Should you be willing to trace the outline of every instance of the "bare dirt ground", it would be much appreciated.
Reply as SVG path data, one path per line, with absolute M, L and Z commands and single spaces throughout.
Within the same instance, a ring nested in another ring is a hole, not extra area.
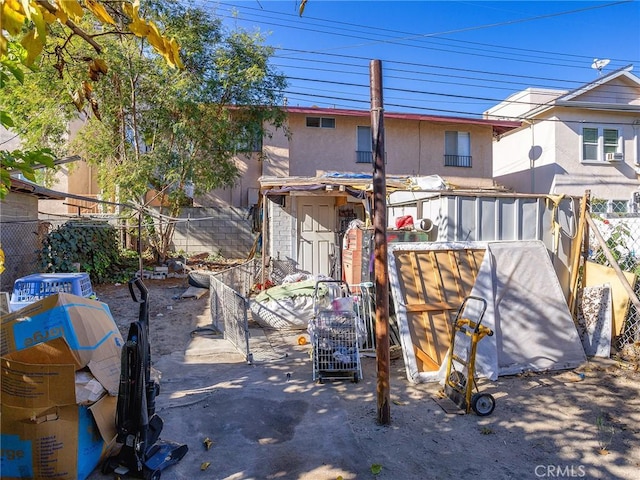
M 393 360 L 391 366 L 391 426 L 379 426 L 377 422 L 375 358 L 363 358 L 364 379 L 360 383 L 334 382 L 321 386 L 313 386 L 312 366 L 307 353 L 309 346 L 300 346 L 284 334 L 269 332 L 272 343 L 283 342 L 275 346 L 291 353 L 291 363 L 284 368 L 294 373 L 293 381 L 301 397 L 326 394 L 332 395 L 346 411 L 346 421 L 359 450 L 366 453 L 361 462 L 367 468 L 331 469 L 331 452 L 327 451 L 325 465 L 312 472 L 292 474 L 294 467 L 251 477 L 225 473 L 225 458 L 205 473 L 194 467 L 189 475 L 170 470 L 162 475 L 162 479 L 200 478 L 271 478 L 317 480 L 368 478 L 403 480 L 408 479 L 513 479 L 570 478 L 635 480 L 640 478 L 640 373 L 630 364 L 609 359 L 594 359 L 575 371 L 585 374 L 583 379 L 571 371 L 501 377 L 497 382 L 481 384 L 480 389 L 495 395 L 497 407 L 491 416 L 446 414 L 433 399 L 440 387 L 435 384 L 412 384 L 407 380 L 402 359 Z M 193 340 L 192 332 L 198 327 L 209 325 L 208 294 L 199 299 L 179 299 L 188 286 L 186 279 L 144 281 L 150 292 L 150 339 L 154 361 L 187 349 Z M 138 317 L 138 309 L 131 299 L 126 285 L 100 285 L 95 288 L 100 300 L 108 304 L 125 338 L 129 323 Z M 254 396 L 265 398 L 270 394 L 263 383 L 254 393 L 248 381 L 238 393 L 238 399 Z M 265 379 L 283 375 L 282 364 L 263 365 Z M 189 461 L 198 465 L 205 452 L 191 449 Z M 214 358 L 210 366 L 212 378 L 220 380 Z M 320 446 L 328 441 L 317 439 Z

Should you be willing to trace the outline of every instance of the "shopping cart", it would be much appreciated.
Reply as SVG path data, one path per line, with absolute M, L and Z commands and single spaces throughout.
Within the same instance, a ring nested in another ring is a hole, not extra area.
M 308 328 L 313 348 L 312 354 L 313 360 L 313 380 L 323 384 L 325 379 L 350 379 L 356 384 L 362 377 L 359 349 L 361 337 L 359 325 L 360 320 L 354 310 L 354 306 L 349 287 L 346 282 L 337 280 L 321 280 L 316 283 L 314 294 L 314 314 Z M 320 295 L 320 291 L 326 291 L 326 295 Z
M 451 341 L 447 357 L 447 365 L 444 386 L 442 393 L 450 399 L 461 409 L 468 413 L 472 410 L 479 416 L 486 416 L 491 414 L 495 407 L 495 401 L 493 395 L 478 392 L 478 388 L 475 374 L 475 359 L 478 342 L 486 336 L 492 336 L 494 331 L 481 325 L 487 305 L 486 299 L 479 297 L 469 296 L 464 299 L 452 323 Z M 472 315 L 478 320 L 474 321 L 468 317 Z

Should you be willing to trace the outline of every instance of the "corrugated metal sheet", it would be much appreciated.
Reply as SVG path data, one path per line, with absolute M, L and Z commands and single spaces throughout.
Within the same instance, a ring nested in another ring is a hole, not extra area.
M 416 218 L 429 218 L 437 228 L 437 241 L 446 242 L 479 242 L 521 240 L 542 240 L 547 248 L 566 297 L 568 293 L 569 275 L 569 267 L 571 256 L 571 244 L 576 231 L 577 219 L 579 215 L 579 200 L 569 197 L 560 199 L 556 205 L 553 197 L 538 195 L 479 194 L 473 193 L 468 194 L 447 192 L 417 202 Z

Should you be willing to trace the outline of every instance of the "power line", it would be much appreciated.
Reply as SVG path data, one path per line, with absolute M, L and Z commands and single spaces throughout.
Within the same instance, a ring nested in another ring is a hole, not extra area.
M 234 7 L 244 15 L 248 10 L 250 16 L 255 12 L 260 12 L 257 20 L 262 23 L 300 31 L 310 30 L 315 33 L 354 36 L 359 39 L 372 40 L 397 44 L 398 40 L 410 40 L 422 43 L 419 47 L 424 49 L 426 43 L 432 44 L 436 42 L 446 45 L 454 44 L 474 47 L 458 54 L 495 58 L 495 56 L 485 54 L 486 47 L 492 48 L 503 60 L 506 55 L 515 55 L 524 52 L 544 55 L 544 62 L 528 62 L 574 69 L 572 63 L 582 63 L 591 57 L 539 50 L 491 45 L 486 43 L 470 42 L 454 39 L 440 39 L 435 37 L 448 33 L 414 34 L 375 26 L 375 31 L 369 26 L 355 24 L 334 19 L 328 20 L 306 16 L 302 19 L 296 15 L 244 6 Z M 538 88 L 552 88 L 556 90 L 570 91 L 584 85 L 584 81 L 575 81 L 562 78 L 522 75 L 492 71 L 450 67 L 438 65 L 383 59 L 387 65 L 385 69 L 385 79 L 416 82 L 428 82 L 432 85 L 452 85 L 463 88 L 469 87 L 494 91 L 510 91 L 509 85 L 515 86 L 519 91 L 529 87 Z M 324 65 L 315 67 L 316 72 L 339 73 L 343 79 L 345 75 L 363 75 L 352 60 L 362 61 L 364 70 L 370 58 L 342 54 L 327 51 L 284 48 L 278 48 L 272 58 L 278 61 L 278 67 L 289 70 L 294 68 L 310 70 L 310 68 L 297 65 L 286 66 L 286 61 L 306 62 Z M 584 11 L 607 8 L 628 3 L 623 1 L 514 20 L 504 23 L 507 24 L 579 13 Z M 502 103 L 508 95 L 500 98 L 494 98 L 490 95 L 479 95 L 474 98 L 464 96 L 469 102 L 490 101 L 496 103 Z M 341 71 L 334 71 L 326 65 L 340 65 Z M 495 23 L 472 28 L 487 28 L 499 25 Z M 562 63 L 549 61 L 549 56 L 555 56 Z M 313 79 L 295 80 L 296 76 L 292 75 L 288 77 L 293 81 L 310 81 Z M 439 77 L 443 80 L 428 80 L 419 77 Z M 507 57 L 507 61 L 522 61 L 522 58 L 512 59 Z M 464 79 L 470 82 L 456 82 L 452 79 Z M 598 89 L 600 93 L 606 93 L 606 87 Z M 423 95 L 438 94 L 435 92 L 422 92 Z M 241 17 L 234 17 L 234 21 L 243 21 Z M 479 53 L 477 47 L 483 47 L 483 51 Z M 436 70 L 431 72 L 421 71 L 426 69 Z M 554 83 L 553 87 L 548 86 L 549 82 Z M 413 93 L 420 90 L 408 90 Z M 405 36 L 398 38 L 397 34 Z M 417 47 L 413 44 L 406 46 Z M 340 29 L 340 33 L 333 30 Z M 210 4 L 214 2 L 204 1 Z
M 440 114 L 454 114 L 463 115 L 470 118 L 480 115 L 474 112 L 446 109 L 441 109 L 429 107 L 421 107 L 410 104 L 398 104 L 385 100 L 385 106 L 413 110 L 418 110 L 422 112 L 437 112 Z M 364 100 L 357 100 L 347 97 L 339 97 L 313 93 L 288 90 L 284 93 L 304 97 L 321 98 L 329 100 L 336 100 L 367 105 L 371 102 Z M 536 123 L 550 122 L 568 124 L 584 124 L 585 122 L 581 120 L 543 119 L 535 119 Z M 500 116 L 500 120 L 515 121 L 520 121 L 530 120 L 528 117 L 520 116 Z M 636 124 L 633 122 L 606 121 L 606 125 L 632 126 Z M 350 108 L 345 104 L 330 103 L 333 105 L 341 105 L 341 108 Z M 539 106 L 544 106 L 547 104 L 541 104 L 537 105 L 532 105 L 532 108 Z M 360 109 L 366 112 L 366 107 Z
M 566 81 L 567 83 L 584 84 L 584 82 L 574 81 L 568 81 L 555 78 L 515 74 L 510 74 L 465 68 L 449 67 L 445 67 L 441 65 L 419 63 L 415 62 L 400 61 L 391 59 L 385 59 L 380 59 L 385 63 L 416 67 L 423 67 L 432 68 L 438 70 L 449 70 L 467 73 L 475 73 L 499 77 L 504 76 L 520 78 L 527 80 L 560 81 Z M 326 56 L 342 58 L 354 60 L 360 60 L 368 63 L 371 58 L 353 55 L 337 54 L 333 54 L 324 52 L 284 48 L 280 48 L 277 50 Z M 275 58 L 291 58 L 276 55 Z
M 553 52 L 542 50 L 528 49 L 483 43 L 449 38 L 441 39 L 436 37 L 462 31 L 473 30 L 542 19 L 578 13 L 591 10 L 610 7 L 632 2 L 628 0 L 601 5 L 597 5 L 574 10 L 542 15 L 492 24 L 466 28 L 453 31 L 435 33 L 421 34 L 385 28 L 378 26 L 374 27 L 376 32 L 387 32 L 405 36 L 400 38 L 390 35 L 378 35 L 388 37 L 392 40 L 422 40 L 429 38 L 432 44 L 434 39 L 441 43 L 449 42 L 468 45 L 476 45 L 482 48 L 483 53 L 487 47 L 497 49 L 542 54 L 544 59 L 548 60 L 549 55 L 556 55 L 562 57 L 567 57 L 568 61 L 580 62 L 591 61 L 591 57 L 569 54 L 562 52 Z M 244 11 L 258 12 L 256 15 L 261 23 L 274 25 L 264 21 L 265 14 L 288 17 L 295 25 L 289 25 L 275 24 L 275 25 L 293 29 L 305 29 L 300 27 L 301 18 L 297 15 L 256 8 L 244 5 L 240 7 L 222 2 L 215 2 L 204 0 L 204 3 L 215 3 Z M 329 23 L 328 27 L 337 28 L 336 25 L 352 27 L 366 30 L 366 34 L 371 34 L 371 27 L 333 19 L 329 20 L 316 17 L 305 16 L 303 20 L 311 20 Z M 612 58 L 611 60 L 627 63 L 633 63 L 633 61 Z M 317 31 L 316 33 L 324 33 L 335 34 L 337 33 Z M 360 32 L 349 27 L 348 31 Z M 370 39 L 365 37 L 359 37 L 366 40 Z M 234 16 L 235 21 L 240 19 Z M 344 27 L 339 30 L 344 31 Z M 576 60 L 571 60 L 572 56 Z
M 454 85 L 458 87 L 473 87 L 485 90 L 495 90 L 513 92 L 513 89 L 505 85 L 517 85 L 519 89 L 523 89 L 536 86 L 522 82 L 501 81 L 497 85 L 494 81 L 489 85 L 456 82 L 452 81 L 436 80 L 403 76 L 390 75 L 385 73 L 385 79 L 396 79 L 406 81 L 443 85 Z M 295 70 L 309 70 L 315 72 L 323 72 L 339 74 L 342 78 L 346 75 L 361 76 L 368 78 L 368 72 L 365 65 L 360 66 L 339 62 L 324 62 L 327 64 L 335 64 L 343 66 L 347 66 L 362 67 L 362 71 L 346 71 L 343 69 L 335 69 L 323 68 L 316 66 L 304 66 L 296 65 Z M 472 77 L 459 76 L 415 71 L 416 70 L 397 69 L 386 67 L 385 72 L 401 72 L 412 73 L 416 75 L 428 76 L 445 77 L 448 79 L 459 78 L 477 80 Z M 605 88 L 599 88 L 600 94 L 612 94 L 608 98 L 614 100 L 619 97 L 619 93 L 617 89 L 609 90 Z M 566 87 L 545 87 L 559 90 L 568 91 Z M 282 68 L 290 66 L 275 63 L 274 66 Z M 315 79 L 310 78 L 305 80 L 312 81 Z M 287 76 L 288 80 L 296 77 L 291 77 Z M 603 98 L 607 98 L 607 95 L 603 95 Z M 505 100 L 496 100 L 500 102 Z

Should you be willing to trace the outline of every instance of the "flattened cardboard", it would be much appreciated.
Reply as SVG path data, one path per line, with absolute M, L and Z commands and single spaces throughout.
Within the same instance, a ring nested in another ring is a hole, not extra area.
M 46 364 L 29 364 L 3 357 L 1 361 L 1 397 L 3 405 L 26 408 L 48 408 L 52 406 L 76 405 L 75 390 L 75 367 L 71 364 L 64 365 Z M 4 417 L 2 423 L 4 432 Z
M 47 297 L 4 318 L 1 327 L 1 335 L 0 352 L 2 356 L 59 338 L 64 338 L 76 360 L 77 368 L 88 366 L 94 376 L 107 390 L 110 395 L 117 395 L 119 383 L 120 353 L 123 340 L 106 304 L 98 301 L 66 293 L 61 293 Z
M 105 455 L 115 439 L 115 414 L 117 398 L 106 395 L 90 407 L 76 404 L 75 389 L 75 371 L 87 366 L 96 379 L 108 390 L 117 394 L 119 379 L 122 338 L 106 306 L 96 301 L 69 294 L 58 294 L 32 304 L 2 319 L 1 370 L 1 441 L 2 447 L 1 470 L 3 479 L 26 478 L 42 479 L 55 478 L 86 479 Z
M 115 438 L 117 433 L 115 419 L 115 414 L 117 403 L 117 397 L 106 395 L 89 407 L 88 408 L 92 414 L 101 435 L 106 445 L 109 445 Z
M 1 468 L 3 480 L 61 478 L 82 480 L 88 477 L 99 463 L 106 450 L 105 443 L 92 416 L 87 407 L 74 405 L 37 410 L 6 406 L 1 406 L 2 420 L 2 432 L 1 437 L 2 449 Z

